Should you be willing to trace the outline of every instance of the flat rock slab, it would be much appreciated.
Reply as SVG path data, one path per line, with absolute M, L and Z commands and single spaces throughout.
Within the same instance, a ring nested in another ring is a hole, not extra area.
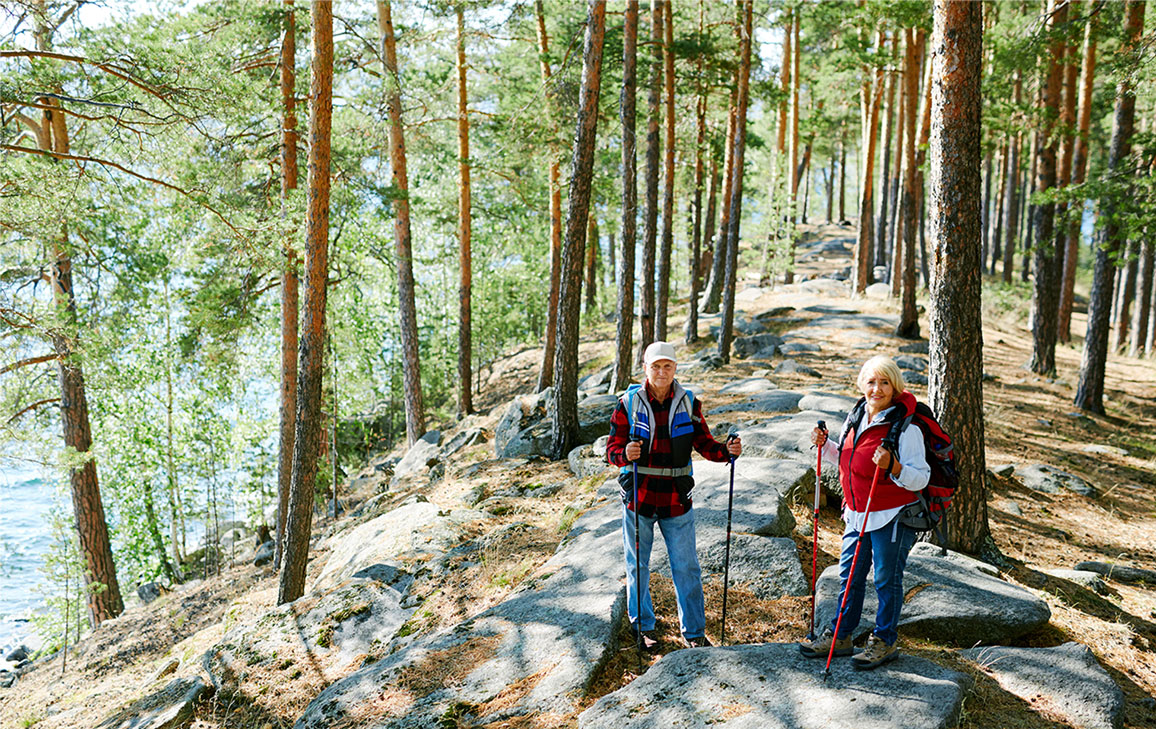
M 1078 563 L 1075 567 L 1076 570 L 1095 572 L 1111 579 L 1128 583 L 1146 583 L 1150 585 L 1156 585 L 1156 571 L 1094 561 Z
M 898 317 L 892 316 L 871 315 L 855 313 L 856 314 L 830 314 L 819 317 L 809 322 L 807 328 L 824 329 L 852 330 L 871 329 L 884 330 L 889 332 L 893 331 L 898 324 Z
M 1104 581 L 1103 577 L 1097 572 L 1086 570 L 1064 569 L 1048 569 L 1046 573 L 1075 583 L 1091 590 L 1101 595 L 1106 595 L 1113 592 Z
M 606 695 L 579 716 L 579 729 L 632 729 L 722 727 L 730 729 L 945 729 L 954 725 L 970 683 L 970 678 L 923 659 L 905 655 L 871 672 L 855 672 L 846 658 L 834 660 L 828 681 L 821 679 L 822 661 L 801 657 L 795 644 L 765 644 L 732 647 L 682 650 L 666 655 L 643 675 L 619 691 Z
M 900 616 L 899 627 L 901 636 L 926 638 L 934 641 L 970 647 L 980 643 L 997 643 L 1006 642 L 1038 629 L 1050 620 L 1051 613 L 1046 603 L 1027 590 L 999 579 L 994 567 L 953 551 L 941 558 L 939 547 L 926 543 L 917 543 L 910 553 L 904 576 L 904 590 L 907 597 Z M 834 564 L 821 574 L 817 587 L 816 625 L 827 625 L 835 614 L 839 593 L 838 566 Z M 862 619 L 854 634 L 857 638 L 873 629 L 877 601 L 872 574 L 868 576 Z
M 817 353 L 821 351 L 820 345 L 808 342 L 787 342 L 779 346 L 778 351 L 785 356 L 791 356 L 804 353 Z
M 353 528 L 330 537 L 332 549 L 323 570 L 309 591 L 323 591 L 332 589 L 361 570 L 376 564 L 398 564 L 404 560 L 435 556 L 454 546 L 461 540 L 462 525 L 486 516 L 473 510 L 457 510 L 446 513 L 431 502 L 411 501 Z
M 97 729 L 176 729 L 187 725 L 192 718 L 195 704 L 211 690 L 199 677 L 174 679 L 163 688 L 125 707 L 99 724 Z
M 759 394 L 777 390 L 777 385 L 773 382 L 763 377 L 751 377 L 735 381 L 728 384 L 719 389 L 719 394 Z
M 795 411 L 803 394 L 796 391 L 777 389 L 772 390 L 755 395 L 742 402 L 719 406 L 709 410 L 708 415 L 720 414 L 731 412 L 761 412 L 778 413 Z
M 1071 725 L 1083 729 L 1119 729 L 1122 725 L 1124 698 L 1122 691 L 1100 665 L 1087 647 L 1070 641 L 1055 648 L 984 647 L 961 651 L 962 655 L 975 662 L 1007 691 L 1039 708 L 1049 709 L 1059 714 Z
M 777 365 L 774 370 L 775 374 L 802 374 L 814 377 L 822 377 L 822 374 L 816 369 L 799 363 L 792 359 L 787 359 Z
M 811 432 L 819 420 L 825 420 L 829 430 L 837 434 L 842 422 L 840 414 L 828 411 L 812 410 L 805 410 L 794 414 L 771 417 L 752 427 L 744 428 L 741 432 L 744 449 L 744 459 L 748 454 L 756 456 L 779 458 L 789 458 L 813 464 L 815 460 L 815 451 L 810 441 Z M 803 405 L 803 398 L 799 399 L 799 405 Z M 828 406 L 833 403 L 826 402 L 821 404 Z
M 294 726 L 298 729 L 323 729 L 356 717 L 359 726 L 424 729 L 438 725 L 449 710 L 465 711 L 467 723 L 487 724 L 517 717 L 539 717 L 555 712 L 562 715 L 575 711 L 595 672 L 616 650 L 614 635 L 625 609 L 620 502 L 613 500 L 580 516 L 554 556 L 540 569 L 540 577 L 526 581 L 521 589 L 503 602 L 450 629 L 417 640 L 328 687 L 311 702 Z
M 1033 490 L 1049 494 L 1059 494 L 1064 490 L 1086 496 L 1095 496 L 1095 490 L 1093 486 L 1080 477 L 1045 464 L 1030 464 L 1020 466 L 1015 469 L 1015 475 L 1020 478 L 1024 486 Z
M 859 398 L 849 396 L 816 391 L 812 391 L 803 396 L 797 405 L 800 411 L 819 411 L 831 414 L 838 415 L 838 422 L 827 422 L 828 430 L 835 431 L 835 437 L 843 420 L 857 402 Z

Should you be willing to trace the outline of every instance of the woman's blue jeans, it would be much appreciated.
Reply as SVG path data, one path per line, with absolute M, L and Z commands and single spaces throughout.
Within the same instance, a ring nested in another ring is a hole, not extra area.
M 632 626 L 640 626 L 643 631 L 654 630 L 655 616 L 649 588 L 649 562 L 653 543 L 655 523 L 660 528 L 667 548 L 677 601 L 681 633 L 687 638 L 703 637 L 705 632 L 705 608 L 700 566 L 697 558 L 693 508 L 683 515 L 661 519 L 639 515 L 639 549 L 642 568 L 641 577 L 642 611 L 639 619 L 636 561 L 634 551 L 634 512 L 623 506 L 623 530 L 628 600 L 628 612 Z
M 903 575 L 908 555 L 916 539 L 916 532 L 898 522 L 898 517 L 879 529 L 865 533 L 847 601 L 846 607 L 837 638 L 843 638 L 851 635 L 860 622 L 865 593 L 866 579 L 870 564 L 874 566 L 874 580 L 878 601 L 874 632 L 877 637 L 889 645 L 894 645 L 898 638 L 897 628 L 903 604 Z M 843 537 L 839 568 L 841 589 L 837 597 L 836 616 L 830 624 L 834 633 L 840 605 L 842 601 L 859 532 L 849 531 Z

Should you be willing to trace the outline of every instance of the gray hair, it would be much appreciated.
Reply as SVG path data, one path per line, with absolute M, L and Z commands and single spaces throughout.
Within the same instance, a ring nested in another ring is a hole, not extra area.
M 872 374 L 880 374 L 888 380 L 897 393 L 905 392 L 906 387 L 901 370 L 892 358 L 884 355 L 880 355 L 871 358 L 864 363 L 857 378 L 857 385 L 862 392 L 866 382 Z

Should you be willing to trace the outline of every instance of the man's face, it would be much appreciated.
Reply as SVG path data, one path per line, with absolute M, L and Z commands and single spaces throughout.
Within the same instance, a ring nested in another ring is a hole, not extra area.
M 670 360 L 664 359 L 659 359 L 646 366 L 647 377 L 650 384 L 660 390 L 664 390 L 672 385 L 677 367 L 676 363 Z

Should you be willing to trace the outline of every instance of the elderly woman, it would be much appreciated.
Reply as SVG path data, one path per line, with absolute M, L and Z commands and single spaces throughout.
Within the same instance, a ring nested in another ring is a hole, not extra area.
M 853 652 L 851 636 L 860 622 L 869 565 L 873 565 L 878 604 L 874 629 L 864 650 L 851 658 L 855 669 L 871 669 L 897 657 L 897 627 L 903 602 L 903 575 L 907 557 L 917 534 L 903 523 L 901 511 L 918 501 L 917 493 L 928 485 L 931 470 L 926 460 L 923 435 L 919 427 L 904 428 L 896 444 L 886 442 L 895 414 L 913 412 L 917 401 L 906 389 L 901 371 L 891 357 L 877 356 L 864 363 L 856 381 L 863 396 L 846 420 L 836 444 L 828 440 L 826 432 L 817 428 L 812 431 L 812 443 L 820 448 L 823 460 L 837 464 L 844 497 L 844 531 L 839 566 L 841 588 L 831 624 L 815 641 L 799 645 L 803 656 L 826 658 L 834 642 L 834 655 L 845 656 Z M 853 576 L 850 572 L 857 540 L 863 540 Z M 849 589 L 843 619 L 838 621 L 838 607 Z M 868 497 L 878 475 L 868 514 Z

